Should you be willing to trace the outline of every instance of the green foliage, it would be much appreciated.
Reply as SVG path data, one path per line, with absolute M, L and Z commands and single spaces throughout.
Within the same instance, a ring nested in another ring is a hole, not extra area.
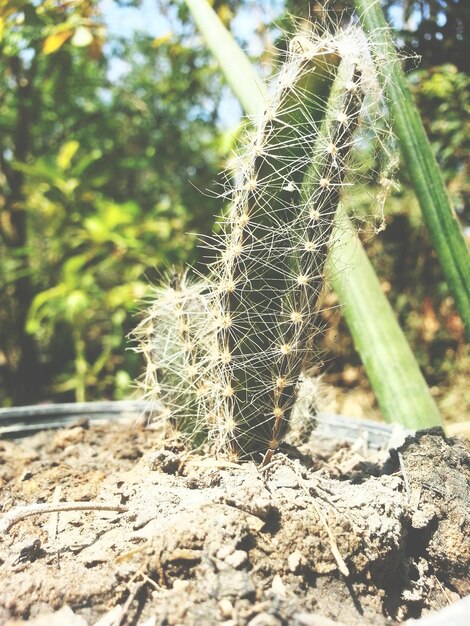
M 386 8 L 391 24 L 396 22 L 397 9 L 402 12 L 401 24 L 396 25 L 398 38 L 404 45 L 406 50 L 412 50 L 420 59 L 420 67 L 425 68 L 436 67 L 445 64 L 451 64 L 457 67 L 461 72 L 470 73 L 470 58 L 468 54 L 468 38 L 470 34 L 470 4 L 464 0 L 408 0 L 403 3 L 398 3 L 394 0 L 386 0 L 381 4 Z
M 470 76 L 457 70 L 454 65 L 447 64 L 414 72 L 410 77 L 410 86 L 421 114 L 425 128 L 443 175 L 448 185 L 448 189 L 459 216 L 466 225 L 470 224 L 470 91 Z
M 450 202 L 443 178 L 428 140 L 418 111 L 414 103 L 396 52 L 380 5 L 376 3 L 372 5 L 364 0 L 353 0 L 363 26 L 377 46 L 379 59 L 384 69 L 383 79 L 387 85 L 387 91 L 394 122 L 394 127 L 399 140 L 404 162 L 406 166 L 443 271 L 469 337 L 470 337 L 470 254 L 459 223 Z
M 26 196 L 34 209 L 29 216 L 30 235 L 29 240 L 30 267 L 35 286 L 45 287 L 36 294 L 31 304 L 26 322 L 26 331 L 37 339 L 43 355 L 48 355 L 50 361 L 57 347 L 56 337 L 74 346 L 74 367 L 71 372 L 72 362 L 57 364 L 55 392 L 75 391 L 76 400 L 84 400 L 86 388 L 102 396 L 114 389 L 113 376 L 120 383 L 128 376 L 129 363 L 125 363 L 125 342 L 129 313 L 146 292 L 145 272 L 150 268 L 161 265 L 167 255 L 184 253 L 187 242 L 183 235 L 186 220 L 183 212 L 169 211 L 168 205 L 161 204 L 150 214 L 145 214 L 136 202 L 119 203 L 88 187 L 88 177 L 78 177 L 84 171 L 84 159 L 91 165 L 89 156 L 80 158 L 80 153 L 76 154 L 76 164 L 71 163 L 73 153 L 79 150 L 78 142 L 70 141 L 62 147 L 55 161 L 51 163 L 45 158 L 39 159 L 32 165 L 17 164 L 18 168 L 27 173 Z M 119 395 L 129 390 L 116 388 L 115 393 Z
M 118 397 L 129 392 L 130 381 L 138 375 L 137 358 L 126 349 L 126 336 L 134 324 L 133 316 L 151 281 L 170 265 L 195 257 L 194 238 L 183 235 L 188 231 L 207 230 L 207 216 L 214 212 L 212 199 L 203 196 L 193 187 L 208 188 L 214 179 L 218 152 L 215 124 L 219 79 L 211 80 L 211 69 L 200 63 L 200 55 L 174 36 L 160 43 L 142 35 L 131 40 L 109 42 L 103 49 L 104 31 L 96 4 L 76 1 L 63 7 L 55 3 L 16 2 L 3 9 L 0 67 L 2 148 L 0 152 L 2 219 L 0 223 L 0 296 L 4 305 L 0 314 L 0 332 L 3 338 L 0 355 L 0 399 L 5 403 L 26 403 L 47 397 L 64 398 Z M 123 61 L 124 73 L 110 82 L 107 54 Z M 206 105 L 210 93 L 213 109 Z
M 0 404 L 23 404 L 45 399 L 101 398 L 122 396 L 139 372 L 138 358 L 126 348 L 125 336 L 135 324 L 136 298 L 173 265 L 202 256 L 184 232 L 210 232 L 212 217 L 220 208 L 218 200 L 201 192 L 210 188 L 231 141 L 217 129 L 217 109 L 223 88 L 210 54 L 195 42 L 191 18 L 182 0 L 165 7 L 173 22 L 172 30 L 156 40 L 140 34 L 131 40 L 109 40 L 98 1 L 76 0 L 65 3 L 52 0 L 0 0 L 0 299 Z M 424 71 L 414 75 L 411 84 L 458 210 L 468 207 L 466 135 L 461 117 L 467 112 L 468 56 L 460 52 L 466 45 L 466 3 L 407 2 L 411 11 L 424 17 L 425 24 L 418 33 L 404 29 L 400 39 L 423 54 Z M 436 372 L 451 372 L 446 326 L 458 327 L 450 304 L 441 317 L 439 300 L 450 301 L 441 274 L 433 271 L 433 287 L 427 286 L 428 276 L 416 274 L 419 290 L 408 283 L 395 308 L 407 325 L 418 358 L 430 380 L 437 383 Z M 417 314 L 422 298 L 414 305 L 414 296 L 434 290 L 436 281 L 441 286 L 432 303 L 442 325 L 431 344 L 423 333 L 424 315 Z M 250 8 L 244 0 L 217 0 L 211 4 L 228 27 L 236 14 Z M 397 273 L 395 259 L 383 254 L 378 241 L 375 266 Z M 399 214 L 408 212 L 408 194 L 396 199 Z M 305 2 L 292 3 L 296 15 L 305 10 Z M 437 69 L 429 66 L 437 62 L 457 65 L 459 73 L 448 65 Z M 438 12 L 450 15 L 445 25 Z M 450 350 L 460 350 L 460 338 Z M 419 220 L 413 214 L 412 223 L 415 230 Z M 415 270 L 429 265 L 419 262 Z M 424 36 L 432 27 L 431 39 Z

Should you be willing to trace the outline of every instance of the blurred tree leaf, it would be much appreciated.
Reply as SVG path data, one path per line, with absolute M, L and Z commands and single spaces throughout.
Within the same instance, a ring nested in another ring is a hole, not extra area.
M 57 165 L 61 170 L 65 170 L 69 168 L 72 160 L 80 146 L 79 142 L 75 140 L 67 141 L 61 148 L 57 156 Z
M 89 45 L 93 42 L 93 35 L 89 28 L 83 26 L 79 26 L 75 31 L 71 40 L 72 45 L 76 47 L 85 47 Z
M 182 33 L 166 38 L 155 49 L 152 37 L 141 34 L 132 39 L 113 39 L 102 55 L 103 25 L 97 1 L 77 0 L 67 3 L 20 1 L 0 4 L 0 14 L 4 28 L 0 51 L 0 127 L 3 142 L 0 151 L 0 207 L 0 295 L 3 304 L 0 314 L 0 402 L 31 402 L 47 397 L 112 397 L 116 384 L 114 372 L 128 370 L 127 380 L 137 376 L 137 358 L 126 349 L 126 336 L 135 323 L 132 317 L 147 285 L 170 265 L 195 256 L 195 240 L 186 236 L 185 231 L 209 231 L 217 202 L 194 189 L 209 189 L 215 176 L 219 151 L 215 122 L 220 82 L 204 61 L 204 56 L 187 42 Z M 114 62 L 122 69 L 110 71 Z
M 73 36 L 73 30 L 69 29 L 56 29 L 52 34 L 48 35 L 44 41 L 43 48 L 43 53 L 46 55 L 52 54 L 62 47 L 65 42 Z

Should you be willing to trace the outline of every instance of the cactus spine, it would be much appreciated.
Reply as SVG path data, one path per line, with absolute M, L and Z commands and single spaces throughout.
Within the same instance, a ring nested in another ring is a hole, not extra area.
M 249 140 L 239 160 L 236 182 L 231 191 L 231 207 L 216 248 L 216 259 L 209 269 L 209 277 L 192 287 L 185 296 L 180 285 L 173 285 L 168 292 L 173 295 L 173 313 L 160 305 L 158 299 L 149 317 L 151 340 L 145 346 L 162 391 L 162 399 L 175 421 L 181 420 L 180 428 L 206 434 L 215 450 L 231 450 L 240 455 L 263 452 L 270 456 L 288 430 L 289 418 L 297 397 L 300 377 L 311 365 L 315 336 L 318 332 L 318 303 L 323 284 L 323 272 L 336 213 L 348 172 L 348 163 L 363 104 L 363 58 L 347 57 L 351 50 L 335 37 L 318 40 L 307 31 L 292 40 L 272 96 L 255 133 Z

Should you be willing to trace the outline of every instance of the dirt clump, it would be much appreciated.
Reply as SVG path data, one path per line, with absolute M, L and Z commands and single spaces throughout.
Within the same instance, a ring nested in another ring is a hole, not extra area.
M 134 425 L 112 424 L 96 426 L 81 425 L 55 432 L 41 433 L 18 442 L 0 441 L 1 524 L 19 505 L 70 502 L 112 505 L 122 512 L 101 510 L 54 512 L 17 519 L 3 534 L 0 561 L 0 623 L 52 624 L 54 619 L 77 626 L 158 625 L 295 626 L 399 623 L 444 607 L 470 591 L 470 447 L 467 441 L 447 439 L 439 429 L 423 431 L 389 454 L 337 442 L 328 453 L 315 436 L 294 457 L 280 453 L 264 468 L 249 462 L 239 464 L 193 454 L 179 440 L 165 441 L 161 434 Z

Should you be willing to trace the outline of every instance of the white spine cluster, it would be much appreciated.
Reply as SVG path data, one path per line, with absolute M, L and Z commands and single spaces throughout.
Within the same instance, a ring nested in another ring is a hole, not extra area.
M 351 184 L 361 161 L 354 153 L 380 142 L 377 119 L 383 112 L 375 73 L 364 34 L 355 27 L 322 39 L 304 31 L 293 38 L 282 67 L 274 83 L 273 92 L 265 112 L 237 158 L 235 182 L 230 190 L 231 206 L 216 247 L 216 261 L 210 266 L 208 278 L 188 286 L 186 279 L 175 279 L 169 287 L 161 289 L 146 320 L 140 325 L 139 334 L 148 365 L 146 389 L 161 399 L 173 421 L 183 431 L 204 435 L 211 442 L 214 452 L 232 450 L 239 454 L 274 451 L 288 429 L 289 419 L 297 397 L 300 376 L 311 367 L 314 351 L 314 338 L 319 333 L 318 311 L 324 268 L 338 206 Z

